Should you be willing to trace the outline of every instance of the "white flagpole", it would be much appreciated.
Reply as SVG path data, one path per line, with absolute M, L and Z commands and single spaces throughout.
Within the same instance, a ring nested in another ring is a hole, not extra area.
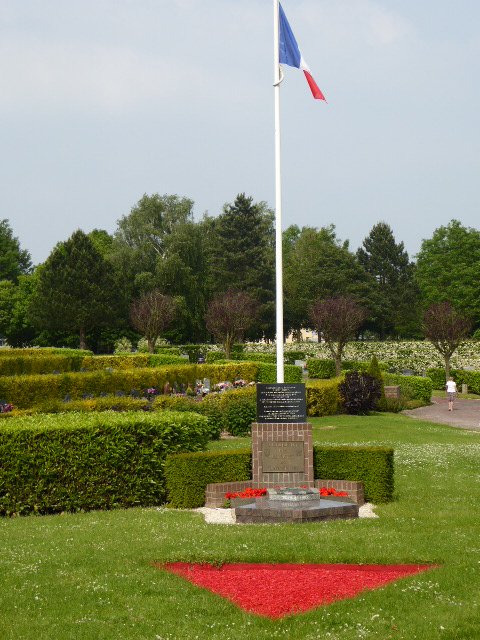
M 283 316 L 283 283 L 282 238 L 281 158 L 280 151 L 280 93 L 281 71 L 279 60 L 279 0 L 273 0 L 274 8 L 274 92 L 275 114 L 275 210 L 276 278 L 276 361 L 277 383 L 284 383 L 284 347 Z

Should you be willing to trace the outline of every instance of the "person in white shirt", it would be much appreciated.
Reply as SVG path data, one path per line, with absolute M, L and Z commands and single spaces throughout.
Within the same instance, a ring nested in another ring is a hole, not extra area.
M 453 411 L 453 403 L 456 395 L 457 389 L 456 384 L 452 377 L 449 377 L 446 384 L 446 388 L 448 400 L 448 409 L 449 411 Z

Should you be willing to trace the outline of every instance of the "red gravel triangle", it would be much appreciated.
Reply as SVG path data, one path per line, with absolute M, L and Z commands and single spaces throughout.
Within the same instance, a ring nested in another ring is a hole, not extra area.
M 432 565 L 352 565 L 330 564 L 226 564 L 218 568 L 207 564 L 193 564 L 177 562 L 157 566 L 182 577 L 227 599 L 249 612 L 272 618 L 277 618 L 301 612 L 339 600 L 354 597 L 364 590 L 374 589 L 385 585 L 400 578 L 407 577 L 432 568 Z

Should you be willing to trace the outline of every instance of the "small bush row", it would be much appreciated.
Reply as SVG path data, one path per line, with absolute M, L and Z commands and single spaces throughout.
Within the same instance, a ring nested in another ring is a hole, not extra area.
M 333 359 L 308 358 L 307 363 L 307 367 L 310 378 L 314 378 L 325 379 L 334 377 L 336 373 L 335 363 Z M 342 371 L 352 371 L 367 372 L 370 365 L 370 361 L 343 360 L 341 364 Z M 380 362 L 378 365 L 381 371 L 386 371 L 388 368 L 388 364 Z
M 158 396 L 153 403 L 154 409 L 163 408 L 179 411 L 194 411 L 206 416 L 212 425 L 213 436 L 218 438 L 222 430 L 236 436 L 243 436 L 249 434 L 251 430 L 251 424 L 256 418 L 256 387 L 247 387 L 214 394 L 209 394 L 204 399 L 174 396 Z
M 467 384 L 469 393 L 480 394 L 480 372 L 460 369 L 451 369 L 450 374 L 457 384 L 460 391 L 462 384 Z M 445 390 L 446 380 L 444 369 L 436 368 L 436 369 L 427 369 L 427 376 L 432 380 L 433 388 L 440 390 Z
M 427 377 L 415 376 L 409 376 L 398 374 L 384 373 L 383 377 L 385 385 L 399 385 L 402 397 L 406 400 L 420 400 L 425 404 L 429 404 L 433 388 L 431 379 Z
M 227 452 L 208 452 L 173 455 L 168 456 L 165 467 L 165 473 L 168 501 L 171 506 L 178 508 L 195 508 L 205 505 L 205 492 L 207 484 L 250 480 L 251 476 L 251 450 L 240 450 Z M 381 447 L 337 446 L 314 446 L 314 478 L 357 481 L 364 482 L 365 500 L 376 504 L 391 501 L 393 497 L 394 485 L 394 454 L 393 449 Z
M 47 415 L 12 419 L 2 423 L 0 430 L 0 515 L 36 513 L 45 514 L 58 512 L 123 507 L 161 505 L 166 499 L 164 468 L 166 454 L 187 451 L 199 451 L 205 448 L 209 438 L 209 424 L 206 418 L 196 413 L 154 412 L 132 412 L 120 414 L 113 413 Z
M 0 378 L 0 398 L 12 403 L 16 408 L 27 408 L 55 399 L 62 400 L 68 395 L 72 400 L 81 398 L 86 395 L 99 396 L 103 393 L 110 394 L 117 392 L 130 393 L 132 389 L 142 390 L 152 387 L 162 390 L 167 382 L 173 385 L 195 386 L 196 379 L 209 378 L 212 385 L 225 380 L 233 380 L 241 378 L 247 381 L 255 381 L 260 374 L 258 363 L 231 362 L 224 365 L 175 365 L 152 368 L 106 371 L 106 370 L 82 373 L 73 373 L 4 377 Z

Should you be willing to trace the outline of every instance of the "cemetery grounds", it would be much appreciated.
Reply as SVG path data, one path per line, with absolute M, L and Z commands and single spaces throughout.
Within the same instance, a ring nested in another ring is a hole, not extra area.
M 480 433 L 411 419 L 401 415 L 381 414 L 366 416 L 332 416 L 314 419 L 314 443 L 386 445 L 395 448 L 395 501 L 375 507 L 378 518 L 296 525 L 207 525 L 199 513 L 161 508 L 137 509 L 0 519 L 0 636 L 1 640 L 138 639 L 161 640 L 190 639 L 262 639 L 279 638 L 345 640 L 367 638 L 386 640 L 477 640 L 480 636 L 480 516 Z M 155 562 L 205 562 L 217 565 L 229 562 L 260 563 L 354 563 L 377 564 L 432 563 L 439 567 L 349 599 L 277 620 L 249 614 L 228 601 L 151 565 Z M 211 449 L 249 447 L 248 437 L 211 442 Z

